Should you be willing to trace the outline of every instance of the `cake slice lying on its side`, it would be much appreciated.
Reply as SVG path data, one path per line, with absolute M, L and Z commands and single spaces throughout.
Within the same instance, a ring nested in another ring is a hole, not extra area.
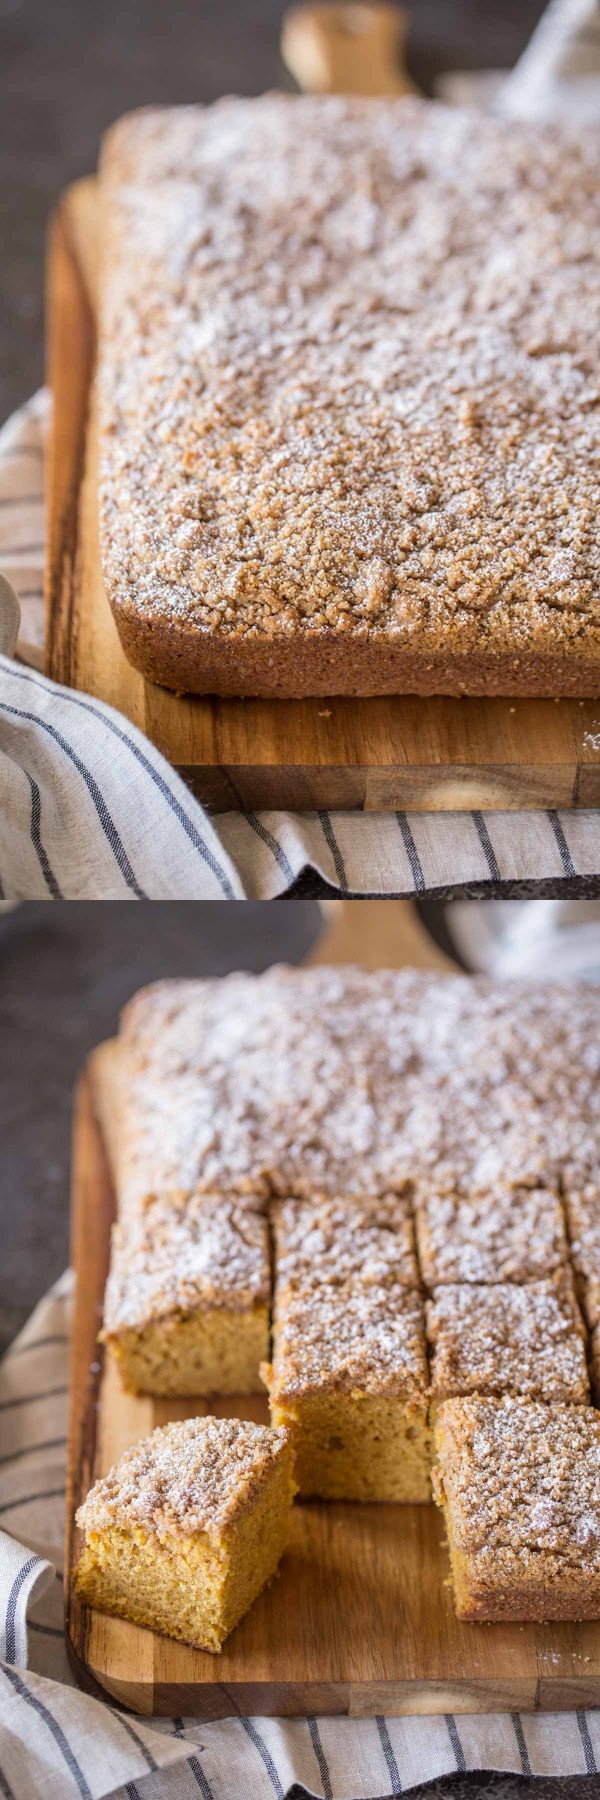
M 159 1395 L 200 1396 L 261 1392 L 259 1365 L 268 1352 L 269 1332 L 270 1272 L 267 1219 L 251 1204 L 214 1194 L 155 1199 L 129 1216 L 125 1213 L 113 1230 L 111 1267 L 106 1291 L 103 1338 L 117 1359 L 125 1386 L 131 1390 Z
M 456 1612 L 459 1619 L 533 1621 L 600 1618 L 600 1414 L 590 1407 L 540 1403 L 506 1396 L 502 1399 L 452 1399 L 440 1406 L 435 1429 L 437 1464 L 433 1472 L 434 1497 L 443 1509 L 447 1528 Z
M 414 1286 L 416 1273 L 410 1221 L 405 1201 L 389 1195 L 379 1200 L 317 1203 L 290 1199 L 274 1207 L 272 1217 L 275 1241 L 274 1341 L 272 1366 L 264 1366 L 264 1378 L 269 1390 L 273 1424 L 287 1426 L 295 1449 L 300 1493 L 324 1498 L 372 1501 L 427 1501 L 430 1497 L 427 1413 L 428 1378 L 422 1301 Z
M 287 1539 L 294 1493 L 293 1458 L 288 1433 L 237 1420 L 206 1417 L 169 1424 L 126 1452 L 107 1476 L 96 1483 L 76 1516 L 86 1540 L 74 1573 L 75 1592 L 89 1605 L 215 1653 L 276 1570 Z

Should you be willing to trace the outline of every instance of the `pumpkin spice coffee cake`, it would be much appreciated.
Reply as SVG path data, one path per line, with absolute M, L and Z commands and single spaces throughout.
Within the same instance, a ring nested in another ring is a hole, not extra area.
M 530 1280 L 550 1277 L 568 1256 L 558 1179 L 562 1164 L 593 1164 L 599 1107 L 592 996 L 584 990 L 574 1009 L 571 990 L 541 991 L 402 972 L 273 969 L 259 978 L 239 974 L 218 982 L 161 983 L 138 996 L 126 1010 L 119 1043 L 118 1216 L 104 1330 L 131 1383 L 155 1392 L 208 1393 L 218 1379 L 226 1392 L 258 1390 L 260 1361 L 268 1361 L 269 1267 L 266 1214 L 276 1197 L 371 1201 L 378 1195 L 414 1196 L 420 1256 L 419 1278 L 411 1249 L 412 1288 L 448 1281 Z
M 594 133 L 524 125 L 423 101 L 268 95 L 256 100 L 225 99 L 208 108 L 149 109 L 122 119 L 107 136 L 101 159 L 102 264 L 98 385 L 100 428 L 99 506 L 103 576 L 126 655 L 146 676 L 178 691 L 284 696 L 347 693 L 592 695 L 600 693 L 600 556 L 595 525 L 594 459 L 598 453 L 600 308 L 597 146 Z
M 119 1041 L 114 1165 L 118 1204 L 103 1334 L 127 1382 L 143 1391 L 173 1394 L 255 1392 L 266 1379 L 274 1424 L 289 1429 L 301 1493 L 336 1499 L 427 1501 L 431 1425 L 437 1433 L 436 1492 L 444 1492 L 458 1610 L 463 1617 L 598 1616 L 600 1605 L 594 1575 L 583 1597 L 561 1538 L 559 1562 L 547 1564 L 553 1592 L 543 1613 L 544 1576 L 529 1565 L 528 1482 L 535 1514 L 545 1458 L 566 1521 L 576 1517 L 576 1481 L 587 1482 L 586 1519 L 600 1523 L 591 1473 L 597 1451 L 597 1416 L 589 1406 L 588 1354 L 595 1400 L 600 1392 L 599 1329 L 587 1345 L 585 1325 L 595 1326 L 600 1267 L 595 1201 L 599 1191 L 600 1050 L 594 989 L 489 982 L 453 976 L 321 967 L 201 981 L 162 982 L 136 996 L 125 1011 Z M 513 1490 L 524 1496 L 514 1555 L 526 1561 L 522 1582 L 509 1580 L 508 1537 L 480 1593 L 481 1559 L 465 1565 L 452 1549 L 463 1531 L 464 1493 L 452 1483 L 463 1426 L 470 1481 L 488 1480 L 481 1458 L 492 1421 L 490 1480 L 499 1483 L 499 1520 Z M 562 1453 L 571 1440 L 575 1448 L 570 1469 Z
M 437 1462 L 434 1471 L 434 1495 L 446 1519 L 457 1616 L 462 1619 L 501 1620 L 591 1619 L 600 1617 L 600 1414 L 589 1407 L 542 1404 L 520 1398 L 475 1398 L 447 1400 L 439 1409 L 435 1431 Z
M 123 1215 L 113 1230 L 111 1265 L 106 1291 L 102 1337 L 116 1357 L 125 1386 L 134 1391 L 163 1395 L 249 1394 L 260 1390 L 259 1365 L 269 1351 L 270 1268 L 267 1219 L 253 1207 L 218 1194 L 188 1198 L 150 1201 L 140 1214 Z
M 269 1390 L 272 1423 L 288 1428 L 295 1451 L 299 1492 L 333 1499 L 422 1501 L 430 1499 L 427 1412 L 427 1367 L 422 1300 L 415 1290 L 417 1275 L 405 1202 L 388 1197 L 380 1201 L 320 1202 L 292 1200 L 276 1204 L 272 1211 L 274 1242 L 273 1360 L 263 1373 Z
M 512 1190 L 546 1189 L 551 1220 L 548 1242 L 554 1268 L 561 1234 L 554 1211 L 560 1171 L 568 1164 L 597 1168 L 600 1121 L 600 1053 L 596 1001 L 592 990 L 438 976 L 414 970 L 365 972 L 351 967 L 291 969 L 282 965 L 257 976 L 237 973 L 217 981 L 162 981 L 138 994 L 124 1011 L 120 1036 L 121 1086 L 118 1192 L 120 1214 L 145 1207 L 151 1195 L 166 1200 L 203 1192 L 260 1197 L 360 1196 L 407 1191 L 420 1181 L 432 1188 L 495 1197 Z
M 431 1389 L 432 1415 L 446 1398 L 470 1394 L 496 1396 L 521 1395 L 546 1402 L 559 1401 L 582 1405 L 590 1401 L 585 1345 L 585 1332 L 570 1271 L 562 1270 L 548 1279 L 519 1285 L 504 1283 L 487 1286 L 446 1284 L 435 1291 L 426 1305 L 426 1331 L 431 1360 Z
M 487 1284 L 531 1281 L 551 1274 L 569 1260 L 563 1209 L 559 1197 L 545 1189 L 495 1186 L 492 1206 L 489 1192 L 440 1192 L 435 1183 L 431 1187 L 417 1183 L 415 1195 L 415 1220 L 420 1268 L 425 1285 L 430 1291 L 445 1283 Z
M 277 1568 L 289 1534 L 291 1504 L 295 1490 L 292 1454 L 287 1433 L 236 1420 L 204 1417 L 169 1424 L 127 1451 L 107 1476 L 96 1483 L 78 1513 L 77 1522 L 84 1534 L 84 1546 L 74 1573 L 75 1588 L 80 1597 L 99 1610 L 118 1615 L 215 1653 Z

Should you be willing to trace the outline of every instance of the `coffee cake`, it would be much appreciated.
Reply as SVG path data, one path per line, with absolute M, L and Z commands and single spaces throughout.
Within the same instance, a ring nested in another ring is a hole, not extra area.
M 437 1188 L 418 1183 L 415 1199 L 415 1216 L 420 1267 L 425 1285 L 432 1290 L 442 1283 L 481 1283 L 524 1282 L 548 1275 L 568 1261 L 568 1249 L 562 1205 L 557 1195 L 541 1188 L 506 1187 L 500 1182 L 482 1193 L 440 1192 Z
M 433 1190 L 493 1196 L 511 1189 L 543 1188 L 556 1193 L 561 1169 L 568 1163 L 597 1169 L 600 1116 L 600 1048 L 595 995 L 586 984 L 544 987 L 522 982 L 502 983 L 413 971 L 275 967 L 258 976 L 237 973 L 221 980 L 161 982 L 137 995 L 124 1012 L 121 1030 L 120 1211 L 142 1208 L 150 1195 L 181 1197 L 203 1191 L 270 1197 L 297 1195 L 362 1196 L 408 1190 L 420 1179 Z
M 296 1453 L 299 1492 L 334 1499 L 420 1501 L 429 1499 L 427 1407 L 428 1376 L 421 1297 L 405 1284 L 410 1268 L 403 1203 L 327 1205 L 321 1218 L 317 1202 L 292 1200 L 275 1205 L 272 1212 L 275 1253 L 272 1364 L 264 1369 L 274 1424 L 287 1427 Z
M 562 1270 L 551 1278 L 522 1285 L 501 1283 L 488 1287 L 448 1284 L 435 1290 L 432 1299 L 426 1303 L 426 1331 L 431 1363 L 431 1392 L 434 1409 L 447 1398 L 473 1394 L 486 1396 L 521 1395 L 546 1402 L 589 1403 L 590 1396 L 585 1347 L 585 1334 L 570 1271 Z
M 287 1433 L 236 1420 L 205 1417 L 169 1424 L 127 1451 L 107 1476 L 96 1483 L 76 1516 L 85 1544 L 74 1572 L 75 1591 L 90 1605 L 215 1653 L 277 1568 L 289 1533 L 291 1503 L 294 1495 L 293 1460 Z
M 593 1408 L 542 1404 L 519 1398 L 489 1399 L 449 1399 L 438 1409 L 435 1432 L 434 1494 L 446 1520 L 457 1616 L 462 1619 L 511 1620 L 591 1619 L 600 1617 L 600 1415 Z
M 108 135 L 101 158 L 102 266 L 99 370 L 101 555 L 105 583 L 126 654 L 145 675 L 179 691 L 274 695 L 403 693 L 592 695 L 600 692 L 599 558 L 593 468 L 598 451 L 599 244 L 596 135 L 506 121 L 425 101 L 270 95 L 254 100 L 225 99 L 212 106 L 146 110 L 121 120 Z
M 164 1395 L 246 1394 L 260 1391 L 259 1365 L 269 1351 L 270 1266 L 267 1219 L 254 1208 L 221 1195 L 197 1195 L 192 1198 L 151 1199 L 141 1213 L 122 1217 L 113 1230 L 111 1263 L 106 1292 L 102 1337 L 117 1359 L 124 1385 L 133 1391 Z

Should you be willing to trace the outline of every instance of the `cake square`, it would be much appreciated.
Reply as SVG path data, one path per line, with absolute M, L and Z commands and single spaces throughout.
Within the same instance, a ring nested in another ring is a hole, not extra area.
M 441 1286 L 426 1303 L 426 1327 L 431 1369 L 431 1393 L 434 1409 L 446 1399 L 475 1393 L 488 1396 L 522 1395 L 545 1402 L 559 1401 L 586 1405 L 590 1397 L 583 1322 L 577 1305 L 571 1271 L 559 1270 L 552 1278 L 523 1285 L 500 1283 L 487 1287 L 449 1284 Z
M 133 1391 L 161 1395 L 247 1394 L 261 1391 L 259 1368 L 269 1349 L 270 1268 L 268 1219 L 252 1205 L 219 1194 L 152 1200 L 144 1207 L 124 1214 L 113 1229 L 111 1263 L 106 1292 L 102 1337 L 118 1362 L 124 1385 Z
M 457 1617 L 466 1620 L 513 1620 L 592 1619 L 600 1617 L 600 1414 L 593 1409 L 504 1397 L 450 1399 L 440 1406 L 434 1431 L 437 1462 L 433 1472 L 434 1497 L 443 1510 L 446 1523 Z
M 388 1198 L 365 1205 L 335 1203 L 324 1207 L 293 1199 L 274 1206 L 275 1281 L 272 1365 L 264 1367 L 273 1422 L 288 1428 L 296 1454 L 300 1493 L 331 1499 L 422 1501 L 430 1499 L 427 1409 L 428 1378 L 422 1299 L 407 1283 L 413 1264 L 404 1202 Z
M 594 1328 L 600 1321 L 600 1189 L 597 1185 L 590 1183 L 578 1190 L 565 1192 L 565 1205 L 569 1232 L 571 1257 L 582 1307 L 589 1327 Z
M 366 1198 L 357 1197 L 292 1199 L 272 1204 L 271 1215 L 277 1249 L 276 1269 L 279 1291 L 289 1282 L 303 1287 L 352 1284 L 359 1275 L 365 1288 L 391 1285 L 418 1290 L 419 1280 L 411 1206 L 407 1195 L 382 1194 Z
M 557 1194 L 543 1187 L 499 1187 L 478 1192 L 430 1189 L 422 1181 L 417 1187 L 415 1202 L 416 1233 L 420 1267 L 425 1284 L 431 1291 L 443 1283 L 472 1283 L 476 1285 L 506 1282 L 520 1283 L 545 1277 L 568 1262 L 568 1248 L 563 1211 Z
M 291 1505 L 295 1490 L 292 1453 L 287 1433 L 238 1420 L 206 1417 L 168 1424 L 126 1452 L 106 1477 L 96 1482 L 76 1516 L 85 1544 L 73 1575 L 78 1596 L 90 1605 L 215 1653 L 276 1570 L 289 1533 Z

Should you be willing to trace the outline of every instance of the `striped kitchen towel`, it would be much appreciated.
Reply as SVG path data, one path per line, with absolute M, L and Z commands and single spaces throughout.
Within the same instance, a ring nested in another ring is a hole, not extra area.
M 523 54 L 513 71 L 481 70 L 451 71 L 438 77 L 435 84 L 435 93 L 446 103 L 477 106 L 507 116 L 545 121 L 568 121 L 575 117 L 579 125 L 600 122 L 600 0 L 550 0 Z
M 307 867 L 342 894 L 408 895 L 454 889 L 501 895 L 507 885 L 548 883 L 557 894 L 580 878 L 600 877 L 600 816 L 599 812 L 469 813 L 460 814 L 232 813 L 210 818 L 159 753 L 125 718 L 88 696 L 58 687 L 40 674 L 43 645 L 43 467 L 48 418 L 48 398 L 41 393 L 0 431 L 0 569 L 20 596 L 21 628 L 8 585 L 0 590 L 0 735 L 0 892 L 5 899 L 189 898 L 268 899 L 283 895 Z
M 531 1775 L 597 1774 L 600 1767 L 600 1713 L 369 1718 L 232 1718 L 211 1723 L 179 1718 L 144 1721 L 80 1692 L 68 1661 L 63 1636 L 62 1572 L 67 1400 L 67 1361 L 72 1278 L 66 1274 L 38 1307 L 0 1366 L 0 1779 L 3 1800 L 71 1800 L 100 1800 L 109 1794 L 120 1800 L 224 1800 L 280 1800 L 293 1789 L 327 1800 L 388 1800 L 423 1782 L 458 1772 L 488 1769 Z
M 516 67 L 498 91 L 495 102 L 498 110 L 504 115 L 547 121 L 576 118 L 579 126 L 600 121 L 600 0 L 551 0 Z

